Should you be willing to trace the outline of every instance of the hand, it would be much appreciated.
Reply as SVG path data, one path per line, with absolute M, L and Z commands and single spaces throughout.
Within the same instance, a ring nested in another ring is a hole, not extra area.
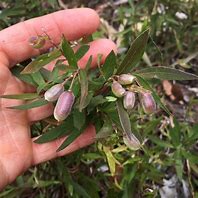
M 51 115 L 53 110 L 52 105 L 47 105 L 26 111 L 21 111 L 8 109 L 5 107 L 19 105 L 23 103 L 23 102 L 19 100 L 0 99 L 0 190 L 8 184 L 15 180 L 15 178 L 26 170 L 31 166 L 51 159 L 59 156 L 63 156 L 87 145 L 93 143 L 95 134 L 95 128 L 91 124 L 80 137 L 64 150 L 57 153 L 56 150 L 60 145 L 63 139 L 40 145 L 33 143 L 30 133 L 30 123 L 43 119 Z M 42 35 L 44 29 L 47 34 L 52 38 L 55 43 L 59 43 L 63 33 L 67 39 L 74 40 L 93 33 L 99 27 L 99 17 L 93 10 L 86 8 L 82 8 L 80 9 L 75 9 L 60 11 L 41 17 L 22 22 L 1 31 L 0 34 L 0 95 L 9 94 L 18 94 L 30 91 L 30 87 L 12 75 L 9 69 L 15 64 L 27 59 L 38 54 L 38 51 L 31 48 L 28 43 L 28 39 L 32 36 L 38 35 Z M 103 62 L 107 55 L 112 49 L 116 51 L 115 44 L 109 40 L 105 39 L 100 39 L 90 43 L 90 49 L 86 55 L 80 60 L 80 64 L 82 67 L 88 59 L 90 55 L 93 55 L 93 61 L 92 66 L 96 66 L 97 54 L 103 54 Z

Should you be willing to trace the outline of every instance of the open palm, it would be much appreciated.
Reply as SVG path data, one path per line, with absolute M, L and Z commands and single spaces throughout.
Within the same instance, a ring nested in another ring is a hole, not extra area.
M 19 100 L 0 99 L 0 190 L 6 185 L 13 181 L 16 177 L 26 170 L 31 166 L 59 156 L 65 155 L 85 146 L 92 143 L 94 138 L 95 132 L 94 126 L 90 125 L 78 139 L 65 149 L 57 154 L 56 150 L 63 139 L 44 144 L 38 145 L 32 142 L 30 130 L 31 123 L 45 118 L 52 114 L 53 107 L 49 104 L 44 106 L 25 111 L 21 111 L 5 108 L 7 107 L 22 104 L 23 102 Z M 10 68 L 17 63 L 38 54 L 38 51 L 34 50 L 29 46 L 27 41 L 30 37 L 38 34 L 42 34 L 43 28 L 49 35 L 55 43 L 58 43 L 62 34 L 64 34 L 68 40 L 74 40 L 90 34 L 96 30 L 99 24 L 99 19 L 96 13 L 90 9 L 85 8 L 81 9 L 76 9 L 61 11 L 45 16 L 29 20 L 10 27 L 0 32 L 0 95 L 9 94 L 18 94 L 31 91 L 31 87 L 22 82 L 11 74 Z M 93 58 L 92 66 L 96 65 L 97 54 L 103 54 L 103 61 L 108 53 L 113 49 L 116 50 L 114 43 L 106 39 L 100 39 L 91 43 L 90 44 L 90 49 L 79 63 L 82 67 L 91 54 Z

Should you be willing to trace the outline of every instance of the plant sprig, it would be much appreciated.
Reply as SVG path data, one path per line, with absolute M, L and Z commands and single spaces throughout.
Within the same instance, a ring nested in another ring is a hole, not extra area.
M 91 122 L 97 126 L 97 131 L 103 134 L 97 136 L 105 138 L 110 135 L 109 131 L 120 131 L 124 142 L 130 149 L 134 150 L 141 149 L 141 142 L 133 133 L 131 127 L 131 122 L 129 114 L 135 107 L 136 95 L 139 94 L 140 103 L 145 113 L 150 114 L 155 113 L 156 107 L 156 103 L 170 115 L 171 114 L 167 107 L 164 105 L 150 83 L 145 79 L 152 78 L 175 80 L 193 80 L 198 79 L 198 76 L 168 67 L 150 67 L 139 71 L 137 66 L 140 61 L 145 50 L 149 35 L 149 30 L 147 29 L 138 36 L 133 42 L 130 48 L 122 62 L 118 64 L 118 58 L 113 51 L 110 52 L 102 66 L 95 70 L 91 70 L 90 66 L 92 62 L 92 57 L 90 57 L 86 65 L 85 69 L 79 69 L 78 62 L 89 50 L 89 46 L 84 44 L 80 45 L 76 53 L 64 36 L 61 43 L 49 52 L 39 56 L 31 62 L 20 72 L 15 73 L 22 81 L 26 75 L 25 81 L 35 85 L 37 92 L 33 93 L 6 95 L 0 97 L 6 99 L 18 99 L 27 101 L 22 105 L 7 108 L 25 110 L 45 105 L 49 102 L 53 103 L 55 107 L 54 116 L 57 121 L 53 124 L 49 125 L 45 133 L 34 142 L 38 143 L 43 143 L 57 139 L 66 135 L 69 135 L 58 150 L 59 151 L 63 149 L 73 142 L 83 131 L 87 126 Z M 31 39 L 31 45 L 36 48 L 42 48 L 45 44 L 44 39 L 51 41 L 49 37 L 38 36 L 37 38 Z M 56 60 L 53 71 L 47 71 L 44 67 L 48 64 Z M 110 114 L 113 108 L 114 115 Z M 110 117 L 111 121 L 107 120 L 106 117 Z M 100 140 L 103 138 L 97 138 Z

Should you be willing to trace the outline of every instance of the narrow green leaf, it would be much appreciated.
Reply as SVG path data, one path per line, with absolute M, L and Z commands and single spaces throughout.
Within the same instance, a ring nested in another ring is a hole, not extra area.
M 48 104 L 48 101 L 47 101 L 43 99 L 38 99 L 40 100 L 36 100 L 22 105 L 9 107 L 6 108 L 12 109 L 25 110 L 29 109 L 34 108 Z
M 38 97 L 38 94 L 36 93 L 25 93 L 23 94 L 18 94 L 8 95 L 4 95 L 0 96 L 0 98 L 14 99 L 25 100 L 30 100 L 34 99 Z
M 77 69 L 78 68 L 77 63 L 77 59 L 73 50 L 69 43 L 65 38 L 65 37 L 62 38 L 61 47 L 63 54 L 67 60 L 70 66 L 73 67 Z
M 181 149 L 181 152 L 184 158 L 188 159 L 191 163 L 193 163 L 197 164 L 198 160 L 198 157 L 196 152 L 194 153 L 191 152 L 187 150 L 183 149 L 182 151 Z
M 21 74 L 21 72 L 23 69 L 23 67 L 21 66 L 16 66 L 12 68 L 11 69 L 12 74 L 22 81 L 32 85 L 34 86 L 38 86 L 37 85 L 30 74 Z
M 122 103 L 122 100 L 117 100 L 116 104 L 119 117 L 120 123 L 122 127 L 123 131 L 123 135 L 125 136 L 126 134 L 129 138 L 130 137 L 132 143 L 133 141 L 135 146 L 137 149 L 137 145 L 141 146 L 139 141 L 132 132 L 131 127 L 130 119 L 128 114 L 125 110 Z
M 144 88 L 151 91 L 154 98 L 158 105 L 169 115 L 171 115 L 171 113 L 167 107 L 163 104 L 160 98 L 155 91 L 150 85 L 147 81 L 140 76 L 136 74 L 133 75 L 136 76 L 138 83 Z
M 175 153 L 174 160 L 175 158 L 175 166 L 177 175 L 180 181 L 182 181 L 183 177 L 183 165 L 182 158 L 181 149 L 179 148 L 178 147 Z
M 98 95 L 96 96 L 91 98 L 91 100 L 89 104 L 89 105 L 86 110 L 87 110 L 88 113 L 92 111 L 93 109 L 101 104 L 105 103 L 107 101 L 102 95 Z
M 112 176 L 114 176 L 116 172 L 116 164 L 120 164 L 119 161 L 117 161 L 115 157 L 113 155 L 109 147 L 103 146 L 103 150 L 106 156 L 110 171 Z
M 80 113 L 82 111 L 85 105 L 84 106 L 88 93 L 88 83 L 86 70 L 80 69 L 79 74 L 79 79 L 81 90 L 80 102 L 79 109 Z
M 198 80 L 198 76 L 194 74 L 189 73 L 176 69 L 165 67 L 150 67 L 152 68 L 148 68 L 140 70 L 135 72 L 135 74 L 137 74 L 144 78 L 157 78 L 161 80 Z
M 75 190 L 78 194 L 79 195 L 80 195 L 84 198 L 91 198 L 84 188 L 80 185 L 77 183 L 73 181 L 72 184 Z
M 123 107 L 122 100 L 117 100 L 116 105 L 117 105 L 117 109 L 119 117 L 120 122 L 123 130 L 126 134 L 128 134 L 132 133 L 131 129 L 131 125 L 128 113 L 127 113 Z
M 178 121 L 175 119 L 174 120 L 174 127 L 169 129 L 169 132 L 172 143 L 175 147 L 178 147 L 181 143 L 180 134 L 181 136 L 181 128 Z
M 36 82 L 38 86 L 42 86 L 41 85 L 45 84 L 45 81 L 43 77 L 40 72 L 41 71 L 37 71 L 37 72 L 31 74 L 33 79 L 35 82 L 35 84 Z
M 168 148 L 174 148 L 172 144 L 167 141 L 163 140 L 160 139 L 152 135 L 148 135 L 148 138 L 157 145 L 161 147 Z
M 58 78 L 59 74 L 59 70 L 60 72 L 59 67 L 55 66 L 52 71 L 51 74 L 51 80 L 54 81 Z
M 80 46 L 78 50 L 77 50 L 75 54 L 77 61 L 81 59 L 88 51 L 90 47 L 89 45 L 84 45 Z
M 126 73 L 130 72 L 137 64 L 140 60 L 142 57 L 145 50 L 146 45 L 148 40 L 149 34 L 149 29 L 147 29 L 136 38 L 133 42 L 131 46 L 126 55 L 126 56 L 118 68 L 117 73 L 117 74 Z
M 51 79 L 50 80 L 51 75 L 51 71 L 47 70 L 49 69 L 42 68 L 41 67 L 40 72 L 42 76 L 45 81 L 50 81 Z
M 34 60 L 26 66 L 24 70 L 20 73 L 22 74 L 25 74 L 34 73 L 38 71 L 43 67 L 52 61 L 56 59 L 62 55 L 61 51 L 57 49 L 53 50 L 52 52 L 41 55 Z
M 101 139 L 109 137 L 112 133 L 113 132 L 113 128 L 111 123 L 110 122 L 106 122 L 106 120 L 102 127 L 96 135 L 95 139 L 96 138 L 97 139 Z
M 197 134 L 198 128 L 198 124 L 196 124 L 190 129 L 190 133 L 189 133 L 187 138 L 184 140 L 184 144 L 188 145 L 186 146 L 191 146 L 191 145 L 195 144 L 196 140 L 197 142 L 198 136 L 198 132 Z
M 57 152 L 61 151 L 62 150 L 72 143 L 76 138 L 80 136 L 83 131 L 84 131 L 85 127 L 83 127 L 79 130 L 75 128 L 76 129 L 72 129 L 73 131 L 72 132 L 66 139 L 62 144 L 57 150 Z
M 73 119 L 74 127 L 78 129 L 79 131 L 85 123 L 86 117 L 85 112 L 81 112 L 77 110 L 79 109 L 74 109 L 73 112 Z
M 106 79 L 107 79 L 113 75 L 114 71 L 114 68 L 115 70 L 117 64 L 116 61 L 116 57 L 114 51 L 112 50 L 106 58 L 105 62 L 101 68 L 103 74 L 105 78 Z
M 71 116 L 69 116 L 65 121 L 58 126 L 49 130 L 50 131 L 44 134 L 34 141 L 36 143 L 40 144 L 49 142 L 57 139 L 69 134 L 71 131 L 73 127 L 73 121 Z

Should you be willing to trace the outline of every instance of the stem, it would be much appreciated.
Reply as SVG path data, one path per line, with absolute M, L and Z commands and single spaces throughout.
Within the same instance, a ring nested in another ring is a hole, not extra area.
M 72 89 L 74 82 L 75 79 L 77 75 L 79 70 L 77 70 L 72 76 L 73 79 L 72 79 L 69 89 L 70 91 Z
M 46 32 L 44 29 L 43 32 L 47 37 L 49 41 L 55 48 L 60 49 L 58 47 L 53 41 L 50 37 Z
M 64 82 L 60 83 L 64 86 L 72 77 L 73 79 L 73 75 L 71 75 L 71 76 L 65 79 Z

